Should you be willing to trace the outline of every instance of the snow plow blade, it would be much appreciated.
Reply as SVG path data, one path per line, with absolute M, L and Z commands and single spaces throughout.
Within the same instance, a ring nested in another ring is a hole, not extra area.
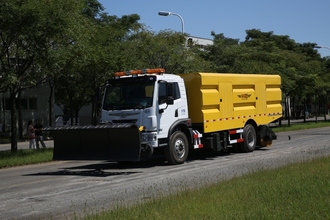
M 100 160 L 123 161 L 136 161 L 140 160 L 141 136 L 138 127 L 134 124 L 126 124 L 124 125 L 110 125 L 88 126 L 79 126 L 46 128 L 43 130 L 51 132 L 54 140 L 54 147 L 53 160 Z

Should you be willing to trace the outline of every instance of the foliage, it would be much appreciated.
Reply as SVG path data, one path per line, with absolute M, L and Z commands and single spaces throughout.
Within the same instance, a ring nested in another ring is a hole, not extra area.
M 42 70 L 42 65 L 47 58 L 49 49 L 52 48 L 52 43 L 53 38 L 59 38 L 60 35 L 63 38 L 66 34 L 67 26 L 70 19 L 76 20 L 76 10 L 81 6 L 75 1 L 71 0 L 70 2 L 62 0 L 41 1 L 35 0 L 28 1 L 14 0 L 5 0 L 0 3 L 0 43 L 1 47 L 0 56 L 1 71 L 0 86 L 0 91 L 9 92 L 10 96 L 12 147 L 13 151 L 17 150 L 17 128 L 16 103 L 22 90 L 33 87 L 40 83 L 44 82 L 47 76 Z
M 137 69 L 154 68 L 165 68 L 166 72 L 171 73 L 183 73 L 194 72 L 204 70 L 208 63 L 195 55 L 195 51 L 186 47 L 186 36 L 181 33 L 167 30 L 156 33 L 145 30 L 135 34 L 130 37 L 125 51 L 127 59 L 130 62 L 130 66 Z
M 285 96 L 292 96 L 297 101 L 304 105 L 308 103 L 315 102 L 315 97 L 326 102 L 329 93 L 330 85 L 328 82 L 329 74 L 329 65 L 326 67 L 327 59 L 322 59 L 314 48 L 315 43 L 297 43 L 288 36 L 275 35 L 273 32 L 262 32 L 256 29 L 246 31 L 247 34 L 244 42 L 240 42 L 236 39 L 227 38 L 222 34 L 211 33 L 214 37 L 214 45 L 207 47 L 207 51 L 202 57 L 212 63 L 213 70 L 217 72 L 253 73 L 268 74 L 279 74 L 282 79 L 282 90 Z
M 69 110 L 72 117 L 78 117 L 79 110 L 84 106 L 93 103 L 94 115 L 99 111 L 96 110 L 98 98 L 97 90 L 104 84 L 106 78 L 112 76 L 108 73 L 114 72 L 118 67 L 126 64 L 120 64 L 121 60 L 125 60 L 121 51 L 123 40 L 129 31 L 138 27 L 137 21 L 140 17 L 135 15 L 129 16 L 124 16 L 121 20 L 112 16 L 108 16 L 104 13 L 100 13 L 100 17 L 88 17 L 80 25 L 76 26 L 75 37 L 72 41 L 71 45 L 61 45 L 56 52 L 64 54 L 64 56 L 58 56 L 62 64 L 57 76 L 55 78 L 55 86 L 56 103 L 62 107 L 64 111 Z M 94 116 L 94 121 L 90 123 L 96 124 L 97 121 Z M 93 15 L 96 13 L 94 9 Z

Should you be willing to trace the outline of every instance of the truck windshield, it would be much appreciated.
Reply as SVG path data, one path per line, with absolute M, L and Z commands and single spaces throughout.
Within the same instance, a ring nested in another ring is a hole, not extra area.
M 109 110 L 132 109 L 142 109 L 147 108 L 152 106 L 154 85 L 154 82 L 151 81 L 147 82 L 142 82 L 125 84 L 121 83 L 115 83 L 107 86 L 105 93 L 103 105 L 103 110 Z

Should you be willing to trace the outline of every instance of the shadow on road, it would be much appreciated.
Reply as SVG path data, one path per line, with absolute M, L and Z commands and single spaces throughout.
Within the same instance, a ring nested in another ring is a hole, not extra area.
M 53 172 L 44 172 L 32 174 L 23 175 L 26 176 L 43 176 L 47 175 L 54 176 L 66 176 L 64 175 L 73 176 L 79 176 L 98 177 L 106 177 L 110 176 L 127 175 L 138 173 L 140 172 L 109 172 L 101 170 L 88 170 L 76 171 L 68 170 L 64 169 L 64 170 Z
M 78 176 L 101 177 L 115 176 L 124 175 L 129 175 L 138 173 L 142 173 L 142 171 L 132 171 L 132 169 L 144 168 L 148 168 L 158 166 L 163 166 L 165 165 L 163 157 L 159 157 L 155 156 L 148 159 L 145 159 L 138 162 L 126 162 L 120 163 L 109 161 L 101 162 L 94 162 L 96 163 L 91 162 L 88 164 L 77 166 L 65 167 L 58 171 L 50 172 L 43 172 L 24 175 L 25 176 L 43 176 L 41 175 L 64 176 L 66 175 L 71 176 Z
M 137 162 L 121 162 L 121 163 L 110 161 L 103 161 L 92 162 L 77 166 L 66 167 L 56 171 L 52 172 L 43 172 L 23 175 L 26 176 L 48 176 L 46 175 L 55 176 L 75 176 L 98 177 L 104 177 L 135 174 L 139 173 L 143 173 L 143 171 L 134 171 L 134 169 L 145 169 L 153 167 L 175 166 L 177 165 L 169 165 L 166 161 L 164 155 L 155 155 L 147 159 L 143 159 Z M 241 154 L 236 152 L 232 152 L 216 154 L 208 152 L 200 151 L 191 151 L 186 163 L 190 163 L 199 160 L 214 160 L 220 157 L 231 157 L 237 154 Z M 269 150 L 266 148 L 255 148 L 256 151 L 263 150 Z

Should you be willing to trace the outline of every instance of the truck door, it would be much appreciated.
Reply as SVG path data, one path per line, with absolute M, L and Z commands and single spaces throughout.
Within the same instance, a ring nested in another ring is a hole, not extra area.
M 179 119 L 178 111 L 179 97 L 176 87 L 178 87 L 177 83 L 172 84 L 174 89 L 173 90 L 173 104 L 167 104 L 166 101 L 168 97 L 167 94 L 166 90 L 168 82 L 160 82 L 158 85 L 158 115 L 159 113 L 158 130 L 159 138 L 166 138 L 168 135 L 168 131 L 170 127 L 174 122 L 175 121 Z

